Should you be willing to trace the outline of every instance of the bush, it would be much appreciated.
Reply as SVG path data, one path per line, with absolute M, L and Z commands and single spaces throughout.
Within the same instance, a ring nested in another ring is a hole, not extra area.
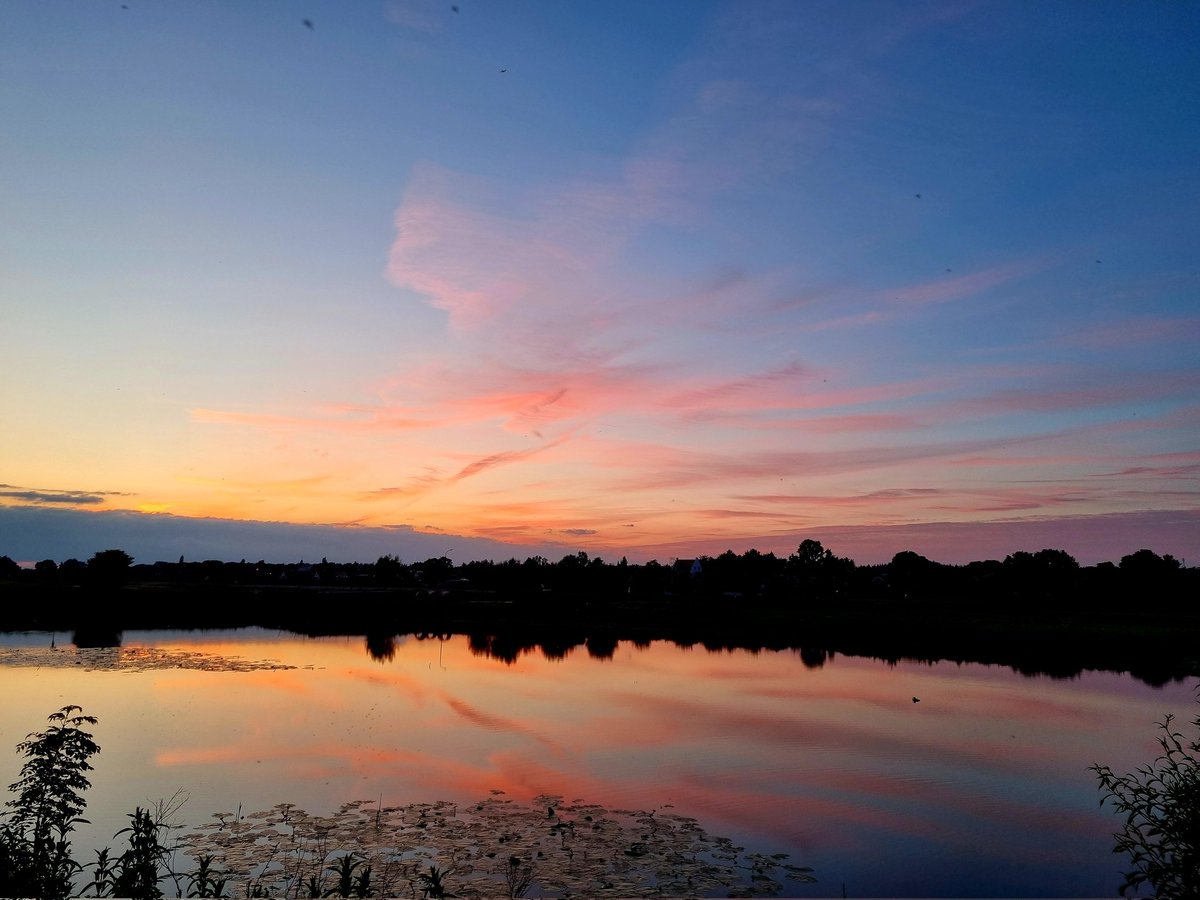
M 1122 776 L 1116 776 L 1108 766 L 1092 765 L 1104 794 L 1101 803 L 1111 800 L 1117 812 L 1125 816 L 1123 829 L 1115 835 L 1114 852 L 1129 854 L 1133 868 L 1124 874 L 1121 896 L 1148 885 L 1158 898 L 1200 898 L 1200 715 L 1193 721 L 1199 736 L 1189 741 L 1172 728 L 1173 717 L 1168 714 L 1160 724 L 1158 742 L 1163 752 L 1152 764 Z
M 0 823 L 0 896 L 15 897 L 63 898 L 71 893 L 72 878 L 81 866 L 71 858 L 69 835 L 80 822 L 87 822 L 79 817 L 86 805 L 80 794 L 91 785 L 85 774 L 92 768 L 88 761 L 100 748 L 82 726 L 96 724 L 97 718 L 82 714 L 81 707 L 70 705 L 49 716 L 50 726 L 43 732 L 30 734 L 15 749 L 26 757 L 19 780 L 8 788 L 18 796 L 6 802 L 8 810 Z

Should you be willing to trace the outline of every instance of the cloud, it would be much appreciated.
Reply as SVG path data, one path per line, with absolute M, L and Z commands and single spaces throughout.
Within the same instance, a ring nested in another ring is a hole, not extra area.
M 490 731 L 506 732 L 530 738 L 542 744 L 556 754 L 561 755 L 563 751 L 557 742 L 541 734 L 523 722 L 482 710 L 459 698 L 445 694 L 444 699 L 448 706 L 459 716 L 473 724 Z
M 628 490 L 676 488 L 741 479 L 811 477 L 863 472 L 916 463 L 940 461 L 964 454 L 973 455 L 992 449 L 1013 447 L 1048 440 L 1047 436 L 1001 437 L 977 440 L 935 441 L 809 451 L 747 448 L 736 452 L 720 453 L 688 450 L 668 447 L 643 448 L 638 457 L 638 471 L 619 482 L 621 488 Z M 614 466 L 630 460 L 631 454 L 619 454 Z
M 399 410 L 384 407 L 372 408 L 346 405 L 329 410 L 327 414 L 302 416 L 261 413 L 248 413 L 197 408 L 190 411 L 192 421 L 205 424 L 218 424 L 270 429 L 318 429 L 322 431 L 347 432 L 386 431 L 432 428 L 448 424 L 448 418 L 424 418 L 412 415 L 400 415 Z
M 1135 475 L 1151 475 L 1172 478 L 1190 478 L 1200 475 L 1200 463 L 1195 464 L 1168 466 L 1132 466 L 1113 472 L 1095 473 L 1095 477 L 1102 477 L 1106 478 Z
M 129 493 L 110 491 L 82 491 L 51 489 L 36 489 L 24 488 L 14 485 L 0 484 L 0 501 L 17 501 L 37 505 L 87 506 L 104 504 L 107 497 L 126 497 L 135 495 Z
M 543 453 L 562 443 L 566 438 L 560 439 L 535 447 L 517 450 L 499 452 L 476 460 L 465 466 L 457 473 L 449 477 L 448 481 L 455 482 L 481 473 L 498 466 L 510 464 L 514 462 L 525 460 Z
M 280 562 L 325 558 L 341 562 L 371 562 L 388 553 L 410 562 L 448 554 L 457 562 L 478 559 L 500 560 L 538 556 L 554 559 L 578 548 L 555 541 L 522 541 L 528 531 L 497 533 L 501 540 L 419 531 L 409 526 L 382 527 L 315 525 L 199 518 L 118 511 L 90 511 L 28 506 L 0 506 L 0 553 L 19 560 L 88 558 L 98 550 L 116 546 L 132 554 L 138 563 L 178 559 L 263 559 Z M 697 533 L 685 540 L 656 540 L 643 528 L 613 528 L 611 532 L 637 541 L 612 548 L 588 547 L 590 553 L 611 559 L 627 556 L 632 561 L 719 554 L 730 548 L 740 553 L 752 548 L 787 556 L 806 538 L 817 538 L 836 553 L 862 564 L 885 562 L 900 550 L 913 550 L 944 563 L 960 564 L 975 560 L 1001 558 L 1017 550 L 1063 549 L 1085 564 L 1116 560 L 1143 547 L 1190 561 L 1200 543 L 1200 505 L 1184 503 L 1178 510 L 1141 510 L 1088 515 L 1049 515 L 989 518 L 977 521 L 933 521 L 897 524 L 830 525 L 817 518 L 801 520 L 790 527 L 743 532 L 736 536 Z
M 282 522 L 185 517 L 162 513 L 153 514 L 128 511 L 91 511 L 29 506 L 0 506 L 0 553 L 22 560 L 88 558 L 100 549 L 118 547 L 133 555 L 138 563 L 185 558 L 235 561 L 245 558 L 284 562 L 326 557 L 337 562 L 372 562 L 386 554 L 396 554 L 408 562 L 449 554 L 456 562 L 474 559 L 507 559 L 515 556 L 552 555 L 563 548 L 555 540 L 517 544 L 444 533 L 428 533 L 408 525 L 381 527 L 345 525 L 300 525 Z
M 999 286 L 1035 273 L 1048 265 L 1043 261 L 1022 261 L 944 278 L 940 278 L 880 293 L 878 299 L 903 307 L 917 307 L 960 300 L 979 295 Z
M 1127 403 L 1167 399 L 1192 399 L 1200 387 L 1200 372 L 1089 372 L 1078 377 L 1077 383 L 1044 383 L 1025 389 L 1008 389 L 961 401 L 955 405 L 962 411 L 985 412 L 1025 411 L 1048 412 L 1119 405 Z
M 1131 344 L 1188 342 L 1194 344 L 1200 337 L 1200 316 L 1132 316 L 1123 317 L 1120 321 L 1078 329 L 1056 336 L 1053 342 L 1053 346 L 1079 346 L 1091 349 L 1104 349 L 1116 347 L 1126 347 Z
M 382 488 L 363 494 L 361 499 L 376 500 L 398 497 L 413 498 L 443 485 L 450 485 L 481 474 L 495 468 L 524 461 L 549 451 L 569 440 L 567 435 L 532 447 L 498 452 L 477 459 L 463 466 L 456 473 L 444 475 L 435 470 L 427 470 L 425 474 L 411 478 L 405 486 Z
M 735 499 L 758 503 L 787 505 L 853 506 L 874 507 L 881 504 L 908 502 L 914 499 L 924 500 L 941 496 L 947 492 L 937 488 L 899 488 L 873 491 L 859 494 L 837 496 L 793 494 L 752 494 L 735 497 Z
M 807 367 L 799 362 L 793 362 L 773 370 L 729 381 L 714 383 L 708 386 L 694 389 L 665 398 L 662 402 L 664 406 L 683 407 L 705 407 L 717 402 L 738 402 L 742 399 L 741 395 L 750 394 L 763 390 L 778 392 L 779 386 L 796 383 L 812 377 Z
M 406 30 L 427 33 L 433 33 L 441 30 L 448 5 L 440 0 L 388 0 L 384 8 L 385 17 L 389 22 Z

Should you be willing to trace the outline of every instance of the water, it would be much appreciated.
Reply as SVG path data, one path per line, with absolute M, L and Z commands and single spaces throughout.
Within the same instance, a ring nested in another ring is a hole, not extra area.
M 621 641 L 610 659 L 577 647 L 554 659 L 529 651 L 510 663 L 477 652 L 466 637 L 402 638 L 369 654 L 363 637 L 311 638 L 260 630 L 232 632 L 125 632 L 121 647 L 74 656 L 70 634 L 0 634 L 0 748 L 42 728 L 47 714 L 70 702 L 99 717 L 88 817 L 93 821 L 75 836 L 76 859 L 91 860 L 91 848 L 108 845 L 132 808 L 185 791 L 184 821 L 195 826 L 219 812 L 254 811 L 286 801 L 323 816 L 349 800 L 471 803 L 498 791 L 521 800 L 548 793 L 614 808 L 661 809 L 696 817 L 709 832 L 816 869 L 817 885 L 785 883 L 788 896 L 849 896 L 1115 896 L 1124 859 L 1110 852 L 1117 816 L 1100 806 L 1092 762 L 1128 772 L 1156 757 L 1155 724 L 1167 712 L 1188 723 L 1198 711 L 1194 681 L 1153 687 L 1121 673 L 1088 672 L 1069 680 L 1024 676 L 1002 667 L 948 663 L 888 663 L 866 658 L 781 651 L 710 652 L 657 641 L 643 647 Z M 14 752 L 0 755 L 2 783 L 15 781 L 21 762 Z

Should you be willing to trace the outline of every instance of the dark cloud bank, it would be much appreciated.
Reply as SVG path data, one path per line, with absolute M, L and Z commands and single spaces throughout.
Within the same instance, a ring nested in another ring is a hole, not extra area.
M 372 562 L 387 553 L 409 562 L 445 555 L 458 562 L 480 559 L 500 560 L 541 555 L 553 560 L 580 548 L 561 539 L 533 545 L 416 531 L 409 526 L 368 527 L 229 520 L 119 511 L 89 511 L 40 506 L 0 506 L 0 554 L 20 561 L 86 559 L 101 549 L 125 549 L 139 562 L 216 559 L 227 561 L 266 559 L 275 562 L 328 559 L 339 562 Z M 719 554 L 728 548 L 740 553 L 751 548 L 786 556 L 806 537 L 819 539 L 834 552 L 863 564 L 885 562 L 901 550 L 911 550 L 948 565 L 1003 557 L 1018 550 L 1063 549 L 1085 565 L 1118 559 L 1143 547 L 1175 556 L 1194 566 L 1200 559 L 1200 510 L 1134 512 L 1082 517 L 1052 517 L 972 523 L 939 523 L 887 526 L 829 526 L 802 533 L 739 541 L 701 539 L 592 554 L 614 561 L 624 554 L 633 562 Z M 567 529 L 560 533 L 581 535 L 589 529 Z
M 86 559 L 99 550 L 114 548 L 126 550 L 139 563 L 177 560 L 181 555 L 190 560 L 217 559 L 227 561 L 266 559 L 280 562 L 327 559 L 340 562 L 373 562 L 384 554 L 394 554 L 408 562 L 446 555 L 458 563 L 478 558 L 500 560 L 537 554 L 553 555 L 552 547 L 518 547 L 495 541 L 416 531 L 409 526 L 365 527 L 196 518 L 125 511 L 85 511 L 38 507 L 0 507 L 0 554 L 21 561 L 75 558 Z

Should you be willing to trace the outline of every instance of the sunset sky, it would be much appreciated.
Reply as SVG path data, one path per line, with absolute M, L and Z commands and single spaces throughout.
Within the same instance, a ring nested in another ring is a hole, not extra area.
M 807 536 L 865 564 L 908 548 L 949 563 L 1057 546 L 1089 563 L 1146 548 L 1200 560 L 1200 4 L 1172 2 L 708 2 L 701 0 L 164 3 L 142 0 L 6 3 L 0 43 L 0 552 L 24 561 L 124 547 L 141 562 L 178 556 L 360 559 L 591 554 L 640 560 L 755 548 L 787 555 Z

